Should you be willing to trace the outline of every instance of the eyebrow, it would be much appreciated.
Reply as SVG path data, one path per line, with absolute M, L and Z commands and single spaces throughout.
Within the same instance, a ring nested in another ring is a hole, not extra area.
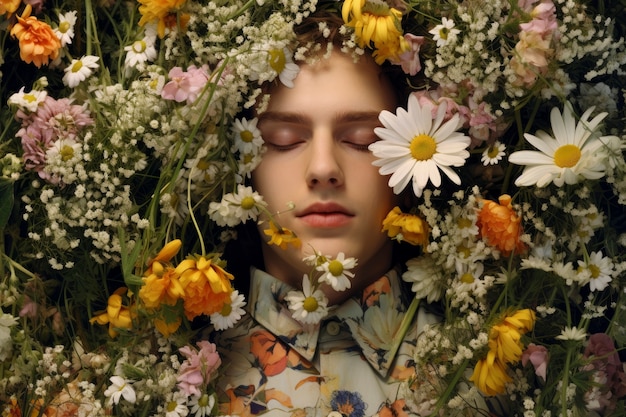
M 304 124 L 310 122 L 310 118 L 302 114 L 294 112 L 284 112 L 264 111 L 259 117 L 259 122 L 266 121 L 280 122 Z M 339 123 L 343 123 L 367 121 L 378 121 L 379 112 L 375 111 L 357 111 L 355 112 L 346 112 L 338 113 L 334 118 L 334 122 Z

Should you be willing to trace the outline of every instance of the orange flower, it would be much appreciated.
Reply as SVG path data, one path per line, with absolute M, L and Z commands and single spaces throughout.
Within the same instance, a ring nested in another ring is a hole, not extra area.
M 190 17 L 184 13 L 179 16 L 176 16 L 177 11 L 184 5 L 186 0 L 138 0 L 141 5 L 139 7 L 139 11 L 142 16 L 138 24 L 142 26 L 148 23 L 157 22 L 157 32 L 160 38 L 164 37 L 166 28 L 173 28 L 178 24 L 178 20 L 180 20 L 180 25 L 184 28 Z
M 202 256 L 195 259 L 190 258 L 185 260 L 178 265 L 175 270 L 179 277 L 180 282 L 185 292 L 184 299 L 184 308 L 187 319 L 192 320 L 196 317 L 203 314 L 208 315 L 221 311 L 225 303 L 230 303 L 230 295 L 233 290 L 230 282 L 234 277 L 210 259 L 209 260 Z
M 18 15 L 18 21 L 11 30 L 10 34 L 19 40 L 20 58 L 27 63 L 33 63 L 38 67 L 44 64 L 48 64 L 50 60 L 56 59 L 59 55 L 59 51 L 61 47 L 61 43 L 54 33 L 52 29 L 47 23 L 39 21 L 36 17 L 30 15 L 32 9 L 32 5 L 27 5 L 21 17 Z
M 113 338 L 118 335 L 117 329 L 132 329 L 132 320 L 137 316 L 132 307 L 124 306 L 122 297 L 127 291 L 127 287 L 120 287 L 109 297 L 107 309 L 90 319 L 90 324 L 96 322 L 99 324 L 104 325 L 109 324 L 109 335 Z
M 20 407 L 17 403 L 17 400 L 13 395 L 10 399 L 10 403 L 6 404 L 3 410 L 3 412 L 2 416 L 5 417 L 21 417 L 21 411 Z
M 499 198 L 499 204 L 490 200 L 482 200 L 482 207 L 479 211 L 477 221 L 481 236 L 486 239 L 488 243 L 502 251 L 504 255 L 508 255 L 512 252 L 517 253 L 523 252 L 526 248 L 523 242 L 519 241 L 522 232 L 521 223 L 521 219 L 513 209 L 510 196 L 505 194 Z
M 428 244 L 429 230 L 428 224 L 417 215 L 403 213 L 400 208 L 396 206 L 387 215 L 383 222 L 383 227 L 382 232 L 387 231 L 388 237 L 401 241 L 405 241 L 413 245 L 418 245 L 425 246 Z
M 20 5 L 22 1 L 23 0 L 0 0 L 0 15 L 8 14 L 7 18 L 8 17 L 9 17 L 17 10 Z
M 293 232 L 288 229 L 280 227 L 280 230 L 274 222 L 270 221 L 269 223 L 270 229 L 265 229 L 264 234 L 271 237 L 267 244 L 273 244 L 278 246 L 282 249 L 285 250 L 289 244 L 293 245 L 296 249 L 297 248 L 301 247 L 301 242 L 299 238 Z

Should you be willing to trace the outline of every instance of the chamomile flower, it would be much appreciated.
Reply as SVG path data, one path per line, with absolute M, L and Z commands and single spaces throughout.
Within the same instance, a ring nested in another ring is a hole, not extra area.
M 589 259 L 584 261 L 578 261 L 579 269 L 578 267 L 579 272 L 584 271 L 588 272 L 588 278 L 584 280 L 589 283 L 590 291 L 601 291 L 605 289 L 612 280 L 612 276 L 614 272 L 614 265 L 612 261 L 609 257 L 604 257 L 601 251 L 593 252 L 589 255 Z
M 319 271 L 323 272 L 322 276 L 319 278 L 319 282 L 325 282 L 332 286 L 335 291 L 343 291 L 351 287 L 351 283 L 350 278 L 354 277 L 354 273 L 348 271 L 353 268 L 358 264 L 355 258 L 346 258 L 344 253 L 340 252 L 335 259 L 328 259 L 316 268 Z
M 182 417 L 187 416 L 188 412 L 187 404 L 187 397 L 185 393 L 180 392 L 176 392 L 172 394 L 170 399 L 166 401 L 164 407 L 165 417 Z
M 250 187 L 239 184 L 237 189 L 237 193 L 231 193 L 225 194 L 220 202 L 211 202 L 209 208 L 209 215 L 219 226 L 234 226 L 240 223 L 245 223 L 248 219 L 257 220 L 260 210 L 267 205 L 261 195 Z
M 600 113 L 591 120 L 588 120 L 594 108 L 592 107 L 585 111 L 577 123 L 570 103 L 565 103 L 562 115 L 556 107 L 552 109 L 550 116 L 553 136 L 543 131 L 539 131 L 534 135 L 526 133 L 524 138 L 539 151 L 526 150 L 515 152 L 508 157 L 511 163 L 526 166 L 522 174 L 516 179 L 515 184 L 519 186 L 532 186 L 543 187 L 551 183 L 559 187 L 565 184 L 576 184 L 582 179 L 599 179 L 605 175 L 606 163 L 606 153 L 601 150 L 609 143 L 619 139 L 614 136 L 599 136 L 595 130 L 608 113 Z
M 585 340 L 587 335 L 584 329 L 579 329 L 575 326 L 571 327 L 566 327 L 561 331 L 560 335 L 556 336 L 556 339 L 565 341 L 569 340 L 576 341 L 581 341 Z
M 411 283 L 413 291 L 417 299 L 426 299 L 428 303 L 439 301 L 445 293 L 445 289 L 444 285 L 446 281 L 443 276 L 443 272 L 440 267 L 436 264 L 435 259 L 431 256 L 426 255 L 420 257 L 414 258 L 407 261 L 407 271 L 403 273 L 402 278 L 405 282 Z
M 436 188 L 441 185 L 441 171 L 458 186 L 461 182 L 460 177 L 451 167 L 463 166 L 470 153 L 466 149 L 470 144 L 471 138 L 455 130 L 460 127 L 459 115 L 455 114 L 452 118 L 445 122 L 446 104 L 439 105 L 435 120 L 432 116 L 432 108 L 430 104 L 421 105 L 416 96 L 412 94 L 408 101 L 408 109 L 398 108 L 395 115 L 388 111 L 382 111 L 379 118 L 384 127 L 375 127 L 375 133 L 382 139 L 368 146 L 378 160 L 372 163 L 379 168 L 380 175 L 392 174 L 389 180 L 389 185 L 397 195 L 412 181 L 413 190 L 416 196 L 420 197 L 429 179 Z
M 269 65 L 277 74 L 281 83 L 287 87 L 291 88 L 295 85 L 293 82 L 298 74 L 300 69 L 298 65 L 294 63 L 291 51 L 287 48 L 275 48 L 268 51 L 268 61 Z
M 292 312 L 292 317 L 302 323 L 307 324 L 315 324 L 320 322 L 328 314 L 327 299 L 321 290 L 313 287 L 308 275 L 303 275 L 303 282 L 302 291 L 293 290 L 288 293 L 285 299 L 288 302 L 289 308 Z
M 499 163 L 502 159 L 504 157 L 505 153 L 506 146 L 499 141 L 497 141 L 486 148 L 483 152 L 481 157 L 481 161 L 484 166 L 491 165 L 495 165 Z
M 73 59 L 69 66 L 65 67 L 65 74 L 63 77 L 63 82 L 67 87 L 73 88 L 93 74 L 94 70 L 98 68 L 100 64 L 96 64 L 100 57 L 88 55 L 78 59 Z
M 193 395 L 189 401 L 190 413 L 195 417 L 206 417 L 211 415 L 211 412 L 215 404 L 215 397 L 206 393 L 201 394 L 203 395 Z
M 449 42 L 450 39 L 455 39 L 456 35 L 460 33 L 460 30 L 456 29 L 454 21 L 445 17 L 442 17 L 442 23 L 436 26 L 428 32 L 433 35 L 433 40 L 437 41 L 437 46 L 442 46 Z
M 224 304 L 224 305 L 221 311 L 211 314 L 210 319 L 216 330 L 222 330 L 233 327 L 236 322 L 240 320 L 245 311 L 243 308 L 246 304 L 243 294 L 239 294 L 238 290 L 233 290 L 230 296 L 231 300 L 230 304 Z
M 24 92 L 25 87 L 21 87 L 19 91 L 11 95 L 8 100 L 8 104 L 17 106 L 20 110 L 35 113 L 40 105 L 44 102 L 47 96 L 47 92 L 45 91 L 32 90 L 28 93 Z
M 124 49 L 127 53 L 125 60 L 125 67 L 134 67 L 138 64 L 155 60 L 157 56 L 157 52 L 155 47 L 156 39 L 156 29 L 154 25 L 147 25 L 144 37 L 142 39 L 134 41 L 131 45 L 125 46 Z
M 254 118 L 248 121 L 245 117 L 241 119 L 235 119 L 233 126 L 231 130 L 234 138 L 234 143 L 232 149 L 233 152 L 248 153 L 258 153 L 263 145 L 264 142 L 261 136 L 261 132 L 257 126 L 258 119 Z
M 58 39 L 60 40 L 62 47 L 72 43 L 72 40 L 74 36 L 74 27 L 76 23 L 77 19 L 77 11 L 70 11 L 65 13 L 58 13 L 59 24 L 58 25 L 54 32 Z

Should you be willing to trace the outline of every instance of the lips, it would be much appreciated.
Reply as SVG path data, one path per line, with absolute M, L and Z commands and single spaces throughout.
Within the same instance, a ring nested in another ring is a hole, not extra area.
M 355 214 L 344 207 L 336 203 L 329 202 L 327 203 L 315 203 L 296 213 L 296 217 L 311 227 L 326 228 L 333 228 L 343 226 L 350 222 L 354 215 Z

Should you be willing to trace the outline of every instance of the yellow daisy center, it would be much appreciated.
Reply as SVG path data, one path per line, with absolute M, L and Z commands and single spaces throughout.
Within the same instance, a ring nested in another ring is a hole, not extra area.
M 71 26 L 69 22 L 65 21 L 61 22 L 58 28 L 59 32 L 64 33 L 65 33 L 69 30 Z
M 474 276 L 470 273 L 465 273 L 460 277 L 461 282 L 469 284 L 473 283 L 475 280 Z
M 462 217 L 457 220 L 457 224 L 459 228 L 463 229 L 464 228 L 469 228 L 472 226 L 472 222 L 470 219 L 463 217 Z
M 133 52 L 138 53 L 142 53 L 146 50 L 147 46 L 145 42 L 142 40 L 138 40 L 140 41 L 135 41 L 132 46 Z
M 487 156 L 492 159 L 497 157 L 499 153 L 499 148 L 495 146 L 491 146 L 488 151 Z
M 71 146 L 67 145 L 64 145 L 60 150 L 61 159 L 65 162 L 71 159 L 74 155 L 74 150 Z
M 439 35 L 441 39 L 446 40 L 447 40 L 449 32 L 449 29 L 446 27 L 442 27 L 439 31 Z
M 310 297 L 306 297 L 303 303 L 303 307 L 305 311 L 309 312 L 313 312 L 317 310 L 318 308 L 318 303 L 315 297 L 309 296 Z
M 591 273 L 591 278 L 593 279 L 597 279 L 600 275 L 600 268 L 597 266 L 593 264 L 592 264 L 588 266 L 588 268 Z
M 32 94 L 25 94 L 23 97 L 25 101 L 30 102 L 28 103 L 36 101 L 36 97 Z
M 340 276 L 343 272 L 343 265 L 340 261 L 336 260 L 332 260 L 329 264 L 328 268 L 330 273 L 334 276 Z
M 167 403 L 167 407 L 166 407 L 168 412 L 171 412 L 175 410 L 177 406 L 178 405 L 176 401 L 170 401 Z
M 248 130 L 245 130 L 240 133 L 240 137 L 243 142 L 250 143 L 254 138 L 254 137 L 253 133 Z
M 434 154 L 435 154 L 437 146 L 435 140 L 430 136 L 426 134 L 419 134 L 413 138 L 410 144 L 410 151 L 413 158 L 419 161 L 423 161 L 431 159 Z
M 255 201 L 253 197 L 249 196 L 247 196 L 243 198 L 240 204 L 240 205 L 244 210 L 248 210 L 252 209 L 255 205 Z
M 73 64 L 71 70 L 73 73 L 79 72 L 83 65 L 82 60 L 81 62 L 80 60 Z
M 232 306 L 229 304 L 227 304 L 225 303 L 222 308 L 220 312 L 220 313 L 223 317 L 227 317 L 231 314 L 232 310 Z
M 561 168 L 571 168 L 577 164 L 581 157 L 581 152 L 580 148 L 576 146 L 571 144 L 567 144 L 560 147 L 555 151 L 554 156 L 554 161 L 555 165 Z
M 198 400 L 198 404 L 200 407 L 204 407 L 208 406 L 209 402 L 209 397 L 207 394 L 203 394 L 201 398 Z
M 197 162 L 196 166 L 199 170 L 203 171 L 207 170 L 210 166 L 210 162 L 209 161 L 205 159 L 202 159 Z
M 284 69 L 286 65 L 286 58 L 283 50 L 277 49 L 273 49 L 269 51 L 269 63 L 271 68 L 280 74 Z

